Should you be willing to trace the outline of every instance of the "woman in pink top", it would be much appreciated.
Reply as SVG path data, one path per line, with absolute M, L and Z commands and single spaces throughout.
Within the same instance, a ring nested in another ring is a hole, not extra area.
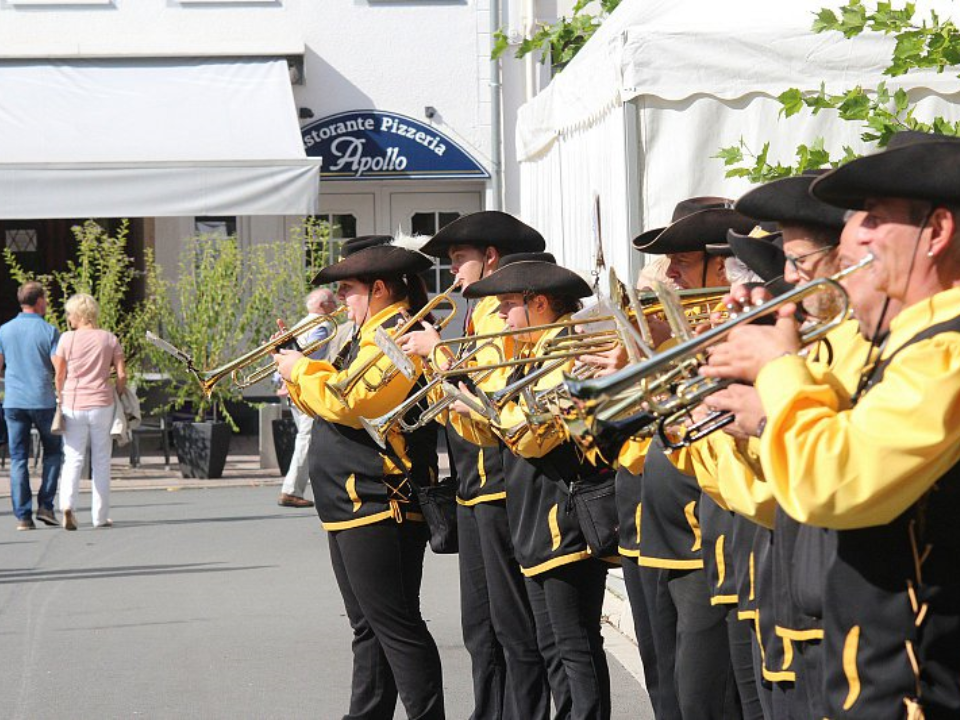
M 65 306 L 68 324 L 74 329 L 63 334 L 53 359 L 57 394 L 65 420 L 64 459 L 59 496 L 63 527 L 68 530 L 77 530 L 75 511 L 85 451 L 89 444 L 93 484 L 92 517 L 94 527 L 108 527 L 112 525 L 109 515 L 110 462 L 112 453 L 111 427 L 114 414 L 114 387 L 109 382 L 112 369 L 116 370 L 116 390 L 122 393 L 125 387 L 126 377 L 123 352 L 117 339 L 111 332 L 97 328 L 99 310 L 96 300 L 88 294 L 77 294 L 69 298 Z

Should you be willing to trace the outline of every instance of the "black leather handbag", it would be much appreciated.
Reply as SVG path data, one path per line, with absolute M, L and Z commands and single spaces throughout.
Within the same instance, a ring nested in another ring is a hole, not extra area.
M 570 499 L 573 505 L 581 531 L 588 546 L 595 557 L 605 557 L 617 554 L 619 539 L 619 519 L 616 505 L 615 486 L 615 474 L 611 473 L 607 478 L 598 483 L 574 482 L 569 489 Z
M 456 497 L 458 486 L 457 478 L 447 476 L 435 485 L 421 486 L 414 483 L 421 510 L 430 532 L 429 542 L 432 551 L 437 554 L 454 554 L 458 552 L 457 507 Z

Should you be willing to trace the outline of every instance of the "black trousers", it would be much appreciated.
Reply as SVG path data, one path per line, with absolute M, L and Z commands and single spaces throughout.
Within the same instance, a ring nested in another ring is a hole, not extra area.
M 729 650 L 726 619 L 727 607 L 710 605 L 710 596 L 704 571 L 699 570 L 665 570 L 659 576 L 657 599 L 657 616 L 653 624 L 657 656 L 662 672 L 670 672 L 670 667 L 664 663 L 671 659 L 675 690 L 681 716 L 687 720 L 728 720 L 742 717 Z
M 664 607 L 658 606 L 658 598 L 661 584 L 665 585 L 668 570 L 638 566 L 640 583 L 644 598 L 650 617 L 650 624 L 658 670 L 658 700 L 653 706 L 656 720 L 680 720 L 682 717 L 675 684 L 676 652 L 675 632 L 676 626 L 676 610 L 671 601 Z M 674 640 L 669 642 L 670 635 L 664 632 L 665 626 L 672 629 Z
M 550 715 L 550 695 L 545 668 L 538 646 L 534 619 L 521 571 L 514 557 L 504 501 L 496 501 L 458 507 L 458 524 L 462 630 L 465 645 L 471 657 L 474 692 L 473 720 L 499 719 L 510 720 L 547 720 Z
M 764 712 L 760 701 L 759 690 L 755 675 L 753 647 L 755 643 L 755 636 L 752 630 L 752 620 L 738 620 L 738 610 L 736 605 L 724 605 L 727 609 L 727 624 L 731 663 L 736 682 L 742 713 L 744 720 L 764 720 Z
M 408 522 L 398 524 L 390 521 L 329 533 L 328 537 L 332 564 L 354 636 L 352 689 L 349 713 L 344 718 L 351 720 L 392 720 L 398 694 L 410 719 L 441 720 L 444 716 L 442 674 L 438 649 L 420 614 L 420 589 L 427 530 L 424 523 Z
M 601 561 L 588 559 L 555 568 L 527 579 L 527 588 L 537 624 L 538 636 L 552 636 L 569 685 L 569 712 L 558 704 L 557 716 L 580 720 L 609 720 L 611 713 L 610 680 L 600 627 L 607 567 Z
M 667 687 L 663 688 L 659 673 L 651 619 L 653 615 L 653 608 L 649 607 L 643 588 L 641 577 L 641 569 L 634 557 L 621 557 L 621 564 L 624 581 L 630 603 L 633 622 L 643 668 L 646 687 L 656 718 L 671 717 L 662 713 L 660 706 L 664 704 L 661 700 L 661 693 L 674 693 L 672 686 L 672 672 L 665 678 Z M 674 717 L 680 717 L 677 713 Z
M 754 660 L 753 662 L 758 695 L 764 713 L 764 717 L 769 720 L 773 720 L 776 716 L 775 712 L 774 691 L 774 684 L 764 678 L 762 669 L 763 665 L 763 660 L 761 650 L 761 641 L 756 631 L 756 627 L 751 621 L 752 627 L 751 634 L 753 641 L 752 647 Z
M 822 643 L 818 641 L 803 641 L 793 643 L 797 676 L 795 691 L 796 697 L 793 704 L 793 713 L 798 717 L 824 717 L 826 710 L 823 693 Z

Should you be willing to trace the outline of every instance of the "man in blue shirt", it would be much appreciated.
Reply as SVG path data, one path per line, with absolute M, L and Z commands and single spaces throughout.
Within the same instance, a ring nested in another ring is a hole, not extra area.
M 28 463 L 31 427 L 37 427 L 43 448 L 42 480 L 37 499 L 37 519 L 55 527 L 58 523 L 53 510 L 62 460 L 62 437 L 50 433 L 56 405 L 52 359 L 59 339 L 59 331 L 43 319 L 47 308 L 44 288 L 38 282 L 27 282 L 19 288 L 17 298 L 22 310 L 18 316 L 0 327 L 0 372 L 4 372 L 5 392 L 3 410 L 7 426 L 11 465 L 11 494 L 13 509 L 18 521 L 18 531 L 35 529 L 32 510 L 32 495 L 29 478 Z

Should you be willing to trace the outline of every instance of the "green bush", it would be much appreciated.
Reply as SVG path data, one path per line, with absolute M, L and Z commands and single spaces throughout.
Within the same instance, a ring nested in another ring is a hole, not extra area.
M 303 299 L 317 270 L 326 262 L 329 252 L 329 228 L 325 223 L 309 219 L 293 229 L 288 239 L 241 248 L 236 236 L 200 235 L 186 239 L 181 250 L 178 276 L 175 282 L 168 281 L 154 265 L 147 274 L 147 296 L 153 315 L 149 324 L 143 326 L 191 357 L 195 367 L 205 378 L 266 342 L 277 329 L 276 321 L 279 317 L 291 326 L 304 314 Z M 245 402 L 241 388 L 227 376 L 215 384 L 209 397 L 184 362 L 150 344 L 147 354 L 154 368 L 175 381 L 163 410 L 179 410 L 188 404 L 197 421 L 222 417 L 236 430 L 236 425 L 226 406 L 227 401 Z M 246 373 L 269 362 L 267 358 L 241 372 Z

